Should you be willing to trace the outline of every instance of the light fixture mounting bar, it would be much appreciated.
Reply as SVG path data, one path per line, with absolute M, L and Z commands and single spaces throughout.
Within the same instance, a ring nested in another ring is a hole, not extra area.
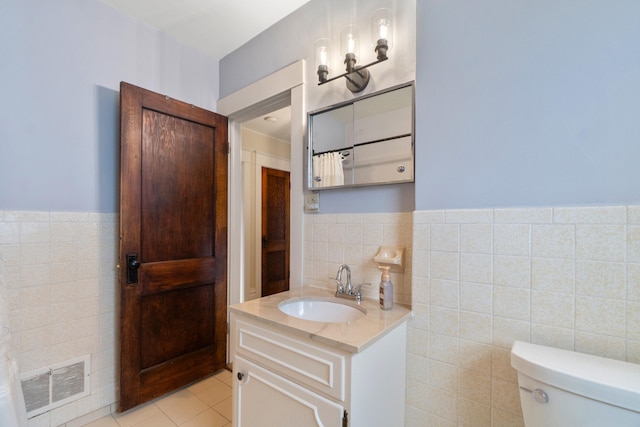
M 357 66 L 355 70 L 351 72 L 346 72 L 340 75 L 331 78 L 326 80 L 323 82 L 319 82 L 318 85 L 319 86 L 349 75 L 350 74 L 358 72 L 359 70 L 363 70 L 378 63 L 385 61 L 389 58 L 385 56 L 385 58 L 377 60 L 362 66 Z

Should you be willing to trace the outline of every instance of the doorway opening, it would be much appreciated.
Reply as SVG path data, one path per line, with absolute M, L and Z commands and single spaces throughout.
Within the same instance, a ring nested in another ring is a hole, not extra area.
M 287 106 L 276 111 L 264 114 L 252 120 L 242 123 L 242 166 L 243 178 L 244 286 L 243 292 L 245 301 L 289 289 L 289 218 L 290 214 L 289 197 L 289 184 L 291 148 L 290 135 L 291 107 Z
M 246 272 L 245 245 L 247 238 L 244 225 L 245 209 L 243 185 L 244 181 L 242 162 L 243 158 L 243 144 L 242 125 L 251 120 L 290 106 L 290 201 L 290 220 L 289 285 L 291 289 L 301 288 L 303 278 L 303 224 L 304 220 L 303 205 L 303 174 L 304 130 L 306 118 L 304 111 L 304 61 L 300 60 L 218 101 L 217 110 L 229 118 L 230 153 L 229 160 L 229 237 L 228 260 L 229 305 L 245 301 L 249 295 L 245 295 Z

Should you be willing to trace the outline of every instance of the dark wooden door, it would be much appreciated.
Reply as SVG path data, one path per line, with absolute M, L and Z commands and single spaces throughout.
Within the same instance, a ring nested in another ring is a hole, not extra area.
M 261 284 L 262 296 L 266 296 L 283 291 L 289 290 L 289 282 L 290 208 L 289 204 L 290 198 L 290 173 L 278 170 L 262 167 L 262 261 L 261 265 L 262 277 Z
M 120 412 L 131 408 L 223 368 L 226 361 L 226 326 L 227 157 L 227 119 L 222 116 L 123 82 L 121 86 L 120 261 Z

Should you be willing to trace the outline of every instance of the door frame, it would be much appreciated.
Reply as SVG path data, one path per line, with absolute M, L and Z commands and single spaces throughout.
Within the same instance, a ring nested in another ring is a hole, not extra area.
M 304 109 L 304 60 L 300 60 L 219 100 L 217 104 L 217 112 L 228 117 L 230 150 L 229 157 L 229 195 L 242 194 L 242 148 L 241 123 L 291 104 L 291 162 L 290 227 L 291 231 L 290 252 L 290 289 L 301 288 L 303 283 L 304 237 L 303 185 L 304 131 L 306 124 L 306 115 Z M 244 276 L 243 271 L 244 261 L 243 202 L 242 197 L 229 197 L 228 211 L 229 225 L 228 235 L 240 237 L 228 238 L 228 305 L 244 302 Z M 229 358 L 231 352 L 227 352 Z

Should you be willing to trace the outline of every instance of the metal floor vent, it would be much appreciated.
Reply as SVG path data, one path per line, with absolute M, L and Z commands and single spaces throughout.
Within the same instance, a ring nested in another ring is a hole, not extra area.
M 90 366 L 90 356 L 86 355 L 79 358 L 26 373 L 21 375 L 21 383 L 27 411 L 27 416 L 30 418 L 86 396 L 90 395 L 90 384 L 89 380 Z

